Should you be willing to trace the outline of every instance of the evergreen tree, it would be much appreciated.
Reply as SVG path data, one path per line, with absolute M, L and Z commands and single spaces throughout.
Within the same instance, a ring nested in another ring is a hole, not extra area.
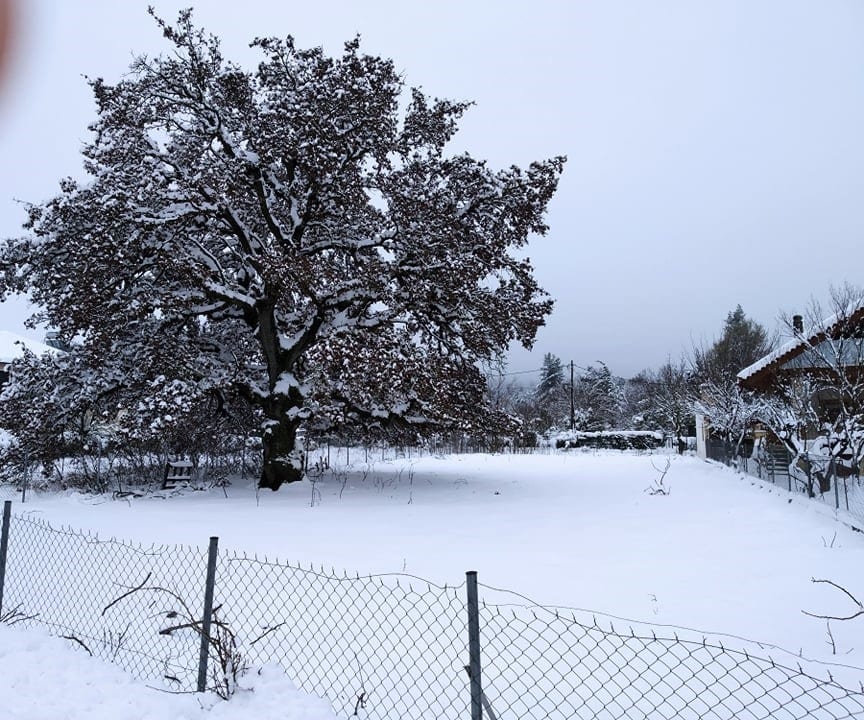
M 762 325 L 748 318 L 739 303 L 734 310 L 728 313 L 721 336 L 699 359 L 699 373 L 704 376 L 715 378 L 737 376 L 738 372 L 770 352 L 771 344 L 767 331 Z
M 540 378 L 534 394 L 539 422 L 539 430 L 544 431 L 551 427 L 561 425 L 566 416 L 567 396 L 568 390 L 565 386 L 564 373 L 560 358 L 551 353 L 545 353 Z
M 551 353 L 546 353 L 544 356 L 540 380 L 537 385 L 535 395 L 539 402 L 546 403 L 557 400 L 564 385 L 564 376 L 563 367 L 560 358 Z
M 581 410 L 582 424 L 581 429 L 589 431 L 598 431 L 607 430 L 615 427 L 619 424 L 624 398 L 621 381 L 613 376 L 605 363 L 599 361 L 595 366 L 591 366 L 580 376 L 577 390 L 578 404 Z
M 741 388 L 737 379 L 737 373 L 770 352 L 773 343 L 764 327 L 746 316 L 739 304 L 734 311 L 728 313 L 721 337 L 707 350 L 695 349 L 694 354 L 696 407 L 709 419 L 713 431 L 728 441 L 740 444 L 746 430 L 755 417 L 756 410 L 750 394 Z

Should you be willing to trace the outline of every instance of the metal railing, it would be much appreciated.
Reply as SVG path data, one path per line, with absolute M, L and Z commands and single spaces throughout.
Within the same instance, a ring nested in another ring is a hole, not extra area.
M 88 653 L 111 660 L 138 677 L 183 692 L 207 687 L 228 696 L 246 667 L 278 662 L 298 687 L 327 699 L 339 717 L 517 720 L 599 719 L 818 720 L 864 717 L 864 692 L 858 672 L 839 680 L 824 667 L 780 662 L 703 637 L 690 637 L 647 625 L 619 628 L 579 612 L 537 606 L 521 596 L 480 584 L 470 571 L 460 586 L 441 586 L 407 575 L 352 576 L 219 550 L 215 537 L 207 549 L 177 546 L 147 548 L 117 540 L 106 540 L 10 512 L 6 503 L 0 543 L 0 620 L 46 627 Z

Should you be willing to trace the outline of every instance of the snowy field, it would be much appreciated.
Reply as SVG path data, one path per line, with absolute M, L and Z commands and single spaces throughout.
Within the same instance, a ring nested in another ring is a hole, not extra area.
M 864 619 L 832 623 L 833 647 L 824 622 L 803 613 L 846 615 L 858 610 L 850 598 L 831 586 L 811 583 L 812 578 L 827 578 L 863 598 L 864 535 L 837 521 L 829 509 L 722 467 L 688 457 L 673 457 L 664 481 L 670 495 L 650 494 L 668 456 L 589 452 L 547 455 L 471 455 L 357 462 L 363 451 L 351 453 L 354 464 L 346 467 L 333 449 L 332 468 L 317 479 L 258 494 L 252 484 L 235 482 L 228 490 L 187 491 L 173 496 L 120 500 L 76 494 L 32 495 L 14 510 L 50 522 L 150 544 L 180 543 L 205 546 L 209 535 L 218 535 L 222 547 L 359 574 L 408 573 L 442 585 L 460 585 L 466 570 L 477 570 L 482 584 L 519 592 L 540 604 L 594 611 L 602 624 L 622 617 L 692 636 L 713 633 L 728 647 L 755 650 L 744 638 L 764 644 L 754 651 L 794 666 L 799 657 L 864 667 Z M 481 587 L 481 596 L 498 603 L 509 597 Z M 864 672 L 834 669 L 846 678 L 864 678 Z

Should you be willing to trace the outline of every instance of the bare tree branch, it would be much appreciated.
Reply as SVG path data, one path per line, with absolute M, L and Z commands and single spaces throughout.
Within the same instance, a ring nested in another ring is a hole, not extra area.
M 829 585 L 839 590 L 852 600 L 859 608 L 857 612 L 847 616 L 839 616 L 816 614 L 805 611 L 801 611 L 806 615 L 820 619 L 829 620 L 839 620 L 843 621 L 855 619 L 860 616 L 864 615 L 864 604 L 860 601 L 846 588 L 831 580 L 811 578 L 811 582 L 816 583 L 820 583 Z
M 144 588 L 144 587 L 152 575 L 149 571 L 145 577 L 139 585 L 132 588 L 125 593 L 116 598 L 106 606 L 103 609 L 101 615 L 105 615 L 106 611 L 130 595 Z

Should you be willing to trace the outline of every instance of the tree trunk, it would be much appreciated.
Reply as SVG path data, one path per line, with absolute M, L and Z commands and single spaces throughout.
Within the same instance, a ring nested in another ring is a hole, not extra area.
M 263 463 L 259 487 L 277 491 L 282 484 L 299 481 L 303 478 L 303 455 L 295 445 L 299 421 L 294 414 L 290 419 L 287 411 L 299 409 L 303 404 L 303 399 L 295 383 L 285 391 L 277 392 L 277 387 L 292 370 L 290 354 L 281 349 L 275 311 L 275 304 L 271 302 L 261 302 L 258 311 L 258 336 L 268 371 L 270 396 L 264 401 L 264 409 L 267 422 L 262 438 L 263 450 Z
M 262 439 L 263 449 L 263 464 L 259 487 L 277 491 L 282 484 L 298 481 L 303 478 L 302 459 L 295 446 L 298 423 L 287 420 L 283 414 L 278 420 L 274 420 L 265 432 Z

